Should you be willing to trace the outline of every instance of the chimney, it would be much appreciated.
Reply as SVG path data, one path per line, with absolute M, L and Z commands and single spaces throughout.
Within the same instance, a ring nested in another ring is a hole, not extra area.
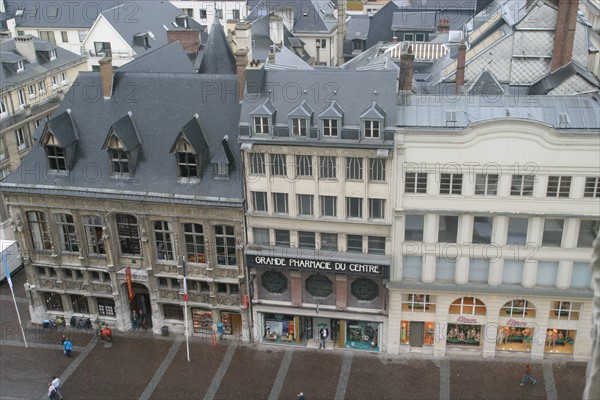
M 248 49 L 240 48 L 235 52 L 236 64 L 237 77 L 238 95 L 238 101 L 243 99 L 244 90 L 246 82 L 246 67 L 248 63 L 248 57 L 247 59 Z
M 398 43 L 398 39 L 397 36 L 393 36 L 392 41 L 394 44 L 397 43 Z
M 337 43 L 337 57 L 338 55 L 337 66 L 342 65 L 345 61 L 343 51 L 344 40 L 346 32 L 346 22 L 347 4 L 347 0 L 337 0 L 337 32 L 336 37 Z
M 526 0 L 525 8 L 526 10 L 530 8 L 532 4 L 533 4 L 537 1 L 535 0 Z
M 414 61 L 415 57 L 412 51 L 412 46 L 408 46 L 406 50 L 401 52 L 400 59 L 400 68 L 399 85 L 398 90 L 408 92 L 412 91 L 412 86 L 414 71 Z
M 440 19 L 438 23 L 437 30 L 438 33 L 449 32 L 450 28 L 449 19 L 443 18 L 445 19 Z
M 321 50 L 320 42 L 317 42 L 316 45 L 316 50 L 315 65 L 319 65 L 320 61 L 320 48 Z
M 575 35 L 578 11 L 578 6 L 579 0 L 558 0 L 558 6 L 554 40 L 553 56 L 551 66 L 551 72 L 562 67 L 571 62 Z
M 113 75 L 112 57 L 106 57 L 99 60 L 100 71 L 102 91 L 104 99 L 110 99 L 112 95 L 114 74 Z
M 282 17 L 275 15 L 271 15 L 269 19 L 269 35 L 271 40 L 274 44 L 279 45 L 283 43 L 283 22 Z
M 36 54 L 32 35 L 24 35 L 22 36 L 15 37 L 15 44 L 17 52 L 24 57 L 30 62 L 37 61 Z
M 240 22 L 235 24 L 235 42 L 237 46 L 237 49 L 245 49 L 248 51 L 247 58 L 248 59 L 252 60 L 252 51 L 251 28 L 251 24 L 248 22 Z
M 196 54 L 199 52 L 200 40 L 200 31 L 196 29 L 176 28 L 178 29 L 171 29 L 167 30 L 167 37 L 168 43 L 175 41 L 179 41 L 186 53 L 190 54 Z
M 458 46 L 457 62 L 455 82 L 456 84 L 456 93 L 459 94 L 464 83 L 465 70 L 466 52 L 466 45 L 463 39 Z

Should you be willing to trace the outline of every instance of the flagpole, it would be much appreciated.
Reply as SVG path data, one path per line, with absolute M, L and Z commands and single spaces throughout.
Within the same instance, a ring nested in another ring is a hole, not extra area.
M 183 273 L 184 295 L 184 301 L 185 329 L 186 347 L 187 357 L 187 361 L 190 362 L 189 339 L 189 327 L 187 306 L 188 306 L 187 282 L 187 280 L 185 265 L 185 257 L 186 256 L 182 257 L 183 261 Z
M 18 317 L 19 325 L 20 326 L 24 342 L 26 348 L 28 348 L 28 346 L 23 326 L 17 304 L 16 299 L 14 292 L 12 281 L 10 276 L 10 272 L 8 268 L 7 259 L 5 255 L 3 255 L 2 258 L 4 265 L 6 274 L 6 278 L 10 288 L 16 312 Z

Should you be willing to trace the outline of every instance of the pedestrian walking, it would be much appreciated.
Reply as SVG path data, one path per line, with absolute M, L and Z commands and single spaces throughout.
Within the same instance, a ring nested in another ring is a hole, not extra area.
M 63 345 L 64 353 L 66 357 L 71 357 L 71 353 L 72 349 L 73 346 L 71 341 L 68 339 L 66 339 Z
M 144 330 L 145 331 L 147 330 L 146 321 L 146 314 L 144 313 L 142 308 L 140 308 L 139 311 L 139 326 L 141 326 Z
M 134 309 L 132 312 L 132 330 L 139 330 L 139 322 L 137 313 Z
M 329 331 L 327 327 L 324 327 L 320 329 L 319 334 L 320 338 L 320 342 L 319 349 L 321 349 L 321 346 L 324 350 L 326 348 L 325 343 L 326 345 L 326 339 L 327 339 L 329 335 Z
M 64 345 L 64 343 L 66 340 L 66 336 L 64 335 L 62 335 L 61 341 L 61 345 Z
M 224 325 L 221 320 L 217 324 L 218 337 L 219 341 L 222 341 L 224 332 Z
M 53 376 L 51 384 L 55 389 L 58 400 L 64 399 L 63 398 L 60 388 L 61 386 L 61 382 L 60 379 L 54 376 Z
M 525 383 L 530 382 L 534 384 L 534 386 L 537 382 L 531 374 L 531 369 L 530 364 L 527 364 L 526 367 L 525 373 L 521 379 L 520 386 L 524 386 Z
M 305 400 L 305 396 L 304 396 L 303 392 L 300 392 L 297 396 L 298 400 Z
M 57 397 L 57 393 L 55 387 L 51 384 L 53 383 L 49 383 L 48 386 L 48 392 L 47 394 L 49 399 L 52 400 L 58 400 Z

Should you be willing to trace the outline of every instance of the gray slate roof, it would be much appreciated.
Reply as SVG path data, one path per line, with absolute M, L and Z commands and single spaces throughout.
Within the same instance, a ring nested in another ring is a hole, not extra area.
M 360 39 L 361 40 L 366 40 L 368 35 L 370 24 L 370 17 L 365 15 L 352 15 L 348 20 L 346 26 L 346 34 L 345 38 L 348 40 Z
M 15 62 L 22 59 L 24 65 L 24 71 L 16 73 L 4 65 L 0 66 L 0 81 L 5 88 L 8 85 L 15 85 L 35 78 L 50 71 L 65 67 L 69 65 L 85 62 L 86 58 L 74 53 L 59 47 L 55 47 L 40 39 L 34 37 L 33 39 L 35 48 L 48 47 L 55 49 L 57 54 L 57 58 L 51 61 L 36 51 L 36 61 L 30 63 L 16 51 L 15 40 L 11 39 L 0 42 L 0 59 L 3 64 L 6 62 Z
M 178 41 L 174 41 L 141 56 L 119 67 L 119 72 L 152 72 L 175 73 L 196 73 L 193 63 L 190 60 L 184 49 Z
M 528 96 L 512 95 L 490 96 L 486 95 L 480 96 L 468 94 L 457 97 L 453 96 L 449 97 L 430 95 L 410 95 L 404 99 L 404 107 L 399 107 L 398 116 L 398 126 L 403 127 L 438 128 L 463 128 L 475 123 L 487 120 L 512 118 L 529 120 L 542 122 L 553 126 L 557 129 L 578 130 L 584 130 L 596 134 L 600 134 L 600 105 L 597 99 L 589 96 Z M 570 122 L 568 125 L 559 121 L 559 114 L 567 114 Z M 449 112 L 454 112 L 455 122 L 450 122 L 447 116 Z
M 72 119 L 69 110 L 57 115 L 53 118 L 46 124 L 48 131 L 52 133 L 56 138 L 61 146 L 62 147 L 68 147 L 74 142 L 78 140 L 78 135 L 76 130 Z M 37 143 L 40 143 L 42 138 L 40 136 L 40 141 Z
M 208 40 L 202 52 L 203 52 L 202 60 L 198 72 L 201 73 L 214 74 L 218 73 L 225 74 L 236 74 L 236 62 L 235 57 L 228 43 L 223 29 L 218 18 L 214 18 L 213 23 L 210 29 Z
M 247 20 L 252 21 L 263 17 L 270 14 L 274 11 L 288 9 L 294 11 L 293 32 L 310 33 L 329 33 L 336 27 L 337 23 L 336 11 L 331 6 L 332 2 L 329 0 L 260 0 L 255 3 L 249 2 L 248 6 L 250 10 Z
M 191 118 L 198 114 L 210 148 L 211 158 L 221 151 L 223 138 L 227 135 L 236 165 L 240 165 L 240 159 L 237 130 L 240 108 L 236 93 L 236 75 L 182 74 L 116 72 L 113 97 L 106 102 L 101 97 L 95 101 L 91 101 L 83 88 L 100 87 L 100 74 L 95 72 L 82 72 L 78 77 L 54 115 L 59 115 L 70 108 L 73 121 L 79 135 L 74 168 L 67 176 L 50 173 L 52 179 L 46 179 L 44 174 L 28 174 L 27 170 L 47 165 L 44 148 L 38 145 L 33 148 L 16 171 L 7 177 L 0 185 L 23 191 L 34 190 L 38 193 L 67 194 L 77 196 L 109 197 L 137 201 L 141 197 L 158 201 L 241 205 L 243 196 L 241 167 L 231 173 L 228 180 L 214 179 L 212 167 L 208 166 L 201 181 L 194 183 L 182 183 L 177 181 L 177 170 L 175 157 L 170 151 L 174 142 Z M 141 145 L 135 173 L 132 178 L 112 178 L 107 152 L 100 149 L 112 126 L 129 111 L 140 137 Z M 94 179 L 88 178 L 90 165 L 94 166 Z M 36 133 L 36 137 L 41 133 L 41 126 Z
M 103 11 L 114 7 L 119 4 L 129 3 L 129 1 L 115 0 L 79 0 L 75 1 L 65 0 L 60 0 L 48 2 L 37 0 L 5 0 L 6 8 L 11 14 L 15 16 L 15 22 L 17 27 L 43 28 L 58 29 L 62 28 L 71 29 L 90 29 L 98 15 Z M 135 8 L 129 8 L 127 14 L 123 13 L 123 17 L 133 15 Z M 22 15 L 15 15 L 16 10 L 23 10 Z
M 174 28 L 173 22 L 175 22 L 177 17 L 181 15 L 181 11 L 176 7 L 167 1 L 128 1 L 124 4 L 107 10 L 101 13 L 111 25 L 136 53 L 140 56 L 164 45 L 168 43 L 167 36 L 167 32 L 163 26 L 170 28 Z M 155 39 L 149 38 L 149 48 L 134 41 L 134 36 L 147 33 L 151 31 Z M 194 20 L 190 17 L 188 20 L 189 28 L 196 29 L 202 31 L 205 27 Z

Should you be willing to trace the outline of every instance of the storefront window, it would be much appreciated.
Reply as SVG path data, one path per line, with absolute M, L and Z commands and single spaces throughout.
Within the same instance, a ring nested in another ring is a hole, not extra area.
M 521 351 L 530 352 L 533 339 L 534 330 L 532 327 L 500 326 L 497 333 L 496 348 L 498 350 L 513 351 Z
M 212 312 L 210 311 L 199 309 L 192 309 L 193 329 L 195 333 L 213 333 L 213 321 Z
M 361 321 L 347 321 L 346 344 L 347 348 L 378 351 L 379 350 L 378 343 L 378 323 Z
M 435 312 L 435 297 L 425 294 L 408 294 L 403 296 L 403 303 L 402 310 L 412 312 L 427 312 L 431 313 Z
M 576 330 L 549 329 L 546 334 L 545 351 L 547 353 L 569 354 L 573 354 L 573 352 L 576 336 Z
M 46 306 L 46 310 L 51 311 L 63 311 L 63 307 L 62 300 L 60 294 L 52 292 L 46 292 L 44 294 Z
M 279 343 L 293 343 L 300 333 L 300 329 L 295 322 L 293 316 L 276 314 L 265 314 L 264 331 L 264 340 Z
M 481 325 L 463 324 L 448 324 L 447 336 L 446 343 L 449 345 L 453 345 L 475 347 L 479 347 L 482 345 L 481 336 Z
M 579 320 L 579 316 L 581 309 L 582 303 L 576 303 L 564 301 L 554 301 L 551 308 L 549 317 L 550 319 L 569 320 Z
M 223 325 L 225 335 L 226 334 L 231 334 L 233 333 L 232 329 L 231 320 L 231 313 L 221 313 L 221 321 Z
M 504 316 L 522 318 L 535 318 L 535 309 L 533 305 L 529 302 L 525 300 L 513 300 L 506 303 L 501 309 L 500 316 Z
M 455 300 L 451 305 L 449 309 L 449 314 L 472 315 L 486 315 L 486 308 L 484 303 L 478 299 L 473 297 L 462 297 L 462 298 Z
M 433 346 L 435 335 L 435 328 L 433 322 L 409 321 L 405 320 L 401 322 L 400 339 L 401 344 L 410 345 L 414 347 Z

